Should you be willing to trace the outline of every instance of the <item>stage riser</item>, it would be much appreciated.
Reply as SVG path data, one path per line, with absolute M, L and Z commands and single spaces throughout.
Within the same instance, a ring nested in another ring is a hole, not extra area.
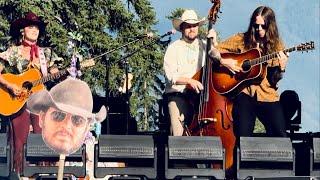
M 107 172 L 103 169 L 95 168 L 96 173 L 100 178 L 108 174 L 115 174 L 140 175 L 145 177 L 163 179 L 167 178 L 172 179 L 179 176 L 187 175 L 191 176 L 195 175 L 202 177 L 209 175 L 216 177 L 218 179 L 223 179 L 226 173 L 224 167 L 212 170 L 213 169 L 205 167 L 201 169 L 194 167 L 188 170 L 176 168 L 173 164 L 182 162 L 183 163 L 199 164 L 203 163 L 210 164 L 211 161 L 222 165 L 224 161 L 224 150 L 218 137 L 173 137 L 155 133 L 153 136 L 147 135 L 101 135 L 100 140 L 96 147 L 94 163 L 103 162 L 103 161 L 128 162 L 129 167 L 124 168 L 109 168 Z M 251 176 L 262 179 L 312 179 L 312 176 L 320 177 L 320 165 L 316 158 L 319 153 L 318 144 L 320 138 L 312 138 L 311 144 L 305 142 L 294 142 L 293 145 L 289 139 L 281 140 L 277 143 L 275 138 L 271 141 L 262 138 L 250 138 L 249 144 L 252 144 L 251 140 L 257 143 L 253 146 L 243 147 L 246 143 L 240 141 L 240 148 L 238 152 L 240 156 L 242 151 L 242 159 L 238 157 L 238 168 L 235 172 L 239 179 L 245 179 Z M 54 153 L 43 153 L 51 151 L 44 146 L 41 135 L 31 134 L 28 139 L 26 147 L 26 159 L 34 161 L 43 161 L 53 158 L 55 162 L 58 158 L 58 155 Z M 9 147 L 1 149 L 0 156 L 0 163 L 5 162 L 4 159 L 8 159 L 8 164 L 12 163 L 9 161 L 10 151 L 6 134 L 0 134 L 0 147 Z M 24 175 L 29 176 L 33 174 L 50 172 L 53 173 L 57 171 L 57 167 L 25 167 L 25 171 Z M 254 169 L 252 164 L 247 166 L 246 163 L 263 164 L 264 161 L 275 165 L 273 169 Z M 266 157 L 265 153 L 267 147 L 270 152 L 273 150 L 285 156 L 281 158 Z M 0 173 L 2 177 L 9 176 L 9 164 L 4 167 L 2 163 L 0 166 Z M 83 156 L 80 150 L 66 159 L 70 161 L 77 159 L 81 161 Z M 78 171 L 80 176 L 85 176 L 86 169 L 76 170 L 69 169 L 71 173 Z M 285 169 L 277 169 L 283 163 L 289 163 L 289 166 L 283 166 Z M 250 150 L 257 152 L 252 156 L 246 156 Z M 97 156 L 97 152 L 101 152 L 99 159 Z M 304 170 L 297 173 L 296 169 Z M 205 154 L 210 151 L 211 156 Z M 261 150 L 261 152 L 256 151 L 255 149 Z M 277 148 L 277 144 L 282 145 Z M 259 158 L 259 154 L 264 156 Z M 2 169 L 3 167 L 8 169 L 8 170 Z

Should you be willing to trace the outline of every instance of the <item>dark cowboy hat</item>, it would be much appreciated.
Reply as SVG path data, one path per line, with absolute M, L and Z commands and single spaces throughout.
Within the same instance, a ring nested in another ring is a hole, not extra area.
M 20 34 L 20 29 L 24 28 L 30 25 L 37 25 L 39 28 L 40 33 L 43 33 L 45 30 L 45 26 L 46 28 L 47 23 L 42 20 L 42 19 L 32 12 L 28 12 L 25 16 L 26 17 L 20 18 L 12 22 L 10 28 L 10 35 L 13 36 L 19 36 Z

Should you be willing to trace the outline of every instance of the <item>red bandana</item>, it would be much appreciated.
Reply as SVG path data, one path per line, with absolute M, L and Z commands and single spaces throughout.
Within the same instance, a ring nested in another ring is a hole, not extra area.
M 31 61 L 35 58 L 34 57 L 38 58 L 39 57 L 38 46 L 35 44 L 30 44 L 24 41 L 23 40 L 22 45 L 31 47 L 30 52 L 30 59 Z

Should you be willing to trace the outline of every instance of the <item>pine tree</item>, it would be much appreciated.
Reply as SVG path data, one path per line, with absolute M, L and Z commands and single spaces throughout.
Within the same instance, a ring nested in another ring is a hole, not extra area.
M 129 38 L 143 34 L 149 31 L 157 32 L 151 28 L 156 22 L 155 12 L 151 6 L 149 0 L 130 0 L 126 1 L 112 0 L 24 0 L 17 1 L 12 0 L 0 0 L 0 34 L 1 38 L 0 43 L 1 52 L 8 47 L 9 43 L 5 37 L 9 37 L 9 28 L 12 21 L 22 16 L 27 12 L 31 11 L 42 17 L 48 24 L 46 28 L 46 34 L 41 41 L 42 46 L 51 46 L 57 54 L 64 58 L 64 65 L 68 65 L 70 61 L 70 54 L 66 51 L 70 37 L 70 33 L 81 35 L 82 38 L 78 45 L 84 58 L 93 58 L 118 47 L 132 40 Z M 133 83 L 132 95 L 130 99 L 131 109 L 131 115 L 137 119 L 139 130 L 151 130 L 156 128 L 154 122 L 157 121 L 157 100 L 163 91 L 162 80 L 158 78 L 162 70 L 163 47 L 149 39 L 144 38 L 136 43 L 130 44 L 128 47 L 117 50 L 100 58 L 96 58 L 96 64 L 93 68 L 82 71 L 83 75 L 83 80 L 90 84 L 93 94 L 105 96 L 106 91 L 106 69 L 109 68 L 108 87 L 111 94 L 116 92 L 121 84 L 124 72 L 123 57 L 135 51 L 138 52 L 127 58 L 131 72 L 134 76 Z

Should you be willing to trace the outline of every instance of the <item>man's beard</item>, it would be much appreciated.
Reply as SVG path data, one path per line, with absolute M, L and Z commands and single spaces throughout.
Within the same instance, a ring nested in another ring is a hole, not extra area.
M 189 36 L 184 35 L 184 39 L 188 42 L 193 42 L 198 36 L 191 37 Z
M 59 154 L 71 154 L 77 151 L 82 145 L 84 143 L 85 137 L 84 135 L 81 135 L 81 138 L 77 139 L 78 137 L 73 137 L 74 135 L 73 133 L 69 134 L 67 138 L 72 140 L 68 142 L 70 143 L 62 142 L 59 141 L 61 140 L 53 138 L 56 137 L 58 132 L 55 133 L 50 135 L 46 134 L 46 131 L 50 130 L 48 128 L 47 130 L 45 124 L 42 128 L 42 136 L 45 143 L 48 147 Z M 76 138 L 76 142 L 73 142 L 73 139 Z

